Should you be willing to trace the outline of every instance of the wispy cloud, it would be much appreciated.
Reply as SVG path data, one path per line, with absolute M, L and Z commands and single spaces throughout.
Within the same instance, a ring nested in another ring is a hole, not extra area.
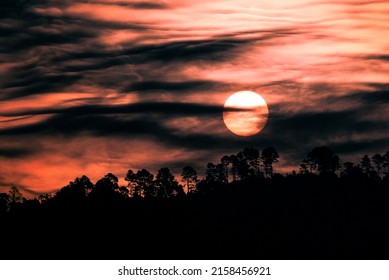
M 388 120 L 389 36 L 389 4 L 385 1 L 324 1 L 320 0 L 276 1 L 225 0 L 207 1 L 142 1 L 108 0 L 90 1 L 72 0 L 64 1 L 32 0 L 28 1 L 1 1 L 0 6 L 0 121 L 0 166 L 3 171 L 0 184 L 3 188 L 14 182 L 31 191 L 54 190 L 84 172 L 95 180 L 109 171 L 123 176 L 127 168 L 148 168 L 152 170 L 167 165 L 179 173 L 179 167 L 189 164 L 201 169 L 207 162 L 238 151 L 246 146 L 263 147 L 271 144 L 280 150 L 283 168 L 296 164 L 306 151 L 317 145 L 329 145 L 345 159 L 354 159 L 363 153 L 383 152 L 389 149 Z M 223 103 L 229 95 L 238 90 L 252 90 L 261 94 L 268 102 L 270 114 L 268 123 L 260 135 L 244 138 L 231 134 L 222 122 Z

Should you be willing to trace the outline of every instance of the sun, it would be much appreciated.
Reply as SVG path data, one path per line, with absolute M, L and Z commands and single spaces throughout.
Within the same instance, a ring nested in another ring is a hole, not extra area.
M 265 126 L 267 122 L 269 113 L 266 101 L 257 93 L 250 91 L 240 91 L 231 95 L 226 101 L 224 105 L 223 118 L 225 124 L 228 129 L 235 134 L 241 136 L 251 136 L 260 132 Z

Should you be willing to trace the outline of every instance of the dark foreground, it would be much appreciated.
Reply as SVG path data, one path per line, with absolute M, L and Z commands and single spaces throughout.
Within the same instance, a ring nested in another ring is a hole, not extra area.
M 49 205 L 27 204 L 1 215 L 1 259 L 389 259 L 389 184 L 385 181 L 340 179 L 312 176 L 283 177 L 231 184 L 213 184 L 208 192 L 165 199 L 113 199 L 109 197 L 85 201 L 70 201 L 64 204 Z

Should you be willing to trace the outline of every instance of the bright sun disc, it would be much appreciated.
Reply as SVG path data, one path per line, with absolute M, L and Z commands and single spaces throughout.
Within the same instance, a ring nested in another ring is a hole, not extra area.
M 269 113 L 266 101 L 257 93 L 250 91 L 239 91 L 230 96 L 226 101 L 224 105 L 223 119 L 226 126 L 233 133 L 240 136 L 249 136 L 257 134 L 263 129 L 267 122 Z

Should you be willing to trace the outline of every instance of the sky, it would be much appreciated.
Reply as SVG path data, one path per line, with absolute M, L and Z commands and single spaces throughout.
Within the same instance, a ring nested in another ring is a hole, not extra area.
M 260 150 L 270 145 L 277 149 L 281 158 L 275 169 L 281 172 L 296 169 L 308 151 L 317 146 L 327 145 L 344 160 L 359 161 L 363 154 L 385 153 L 389 147 L 389 1 L 341 0 L 266 0 L 159 1 L 112 0 L 1 0 L 0 6 L 0 191 L 6 191 L 13 183 L 32 195 L 52 191 L 64 186 L 70 181 L 85 174 L 94 182 L 111 171 L 123 182 L 127 170 L 147 169 L 154 173 L 161 167 L 168 167 L 178 176 L 185 165 L 192 165 L 202 175 L 208 162 L 217 162 L 222 156 L 236 153 L 246 147 L 254 147 Z M 268 104 L 269 118 L 265 127 L 259 134 L 249 137 L 240 137 L 230 132 L 223 123 L 223 104 L 230 95 L 241 90 L 254 91 L 262 96 Z

